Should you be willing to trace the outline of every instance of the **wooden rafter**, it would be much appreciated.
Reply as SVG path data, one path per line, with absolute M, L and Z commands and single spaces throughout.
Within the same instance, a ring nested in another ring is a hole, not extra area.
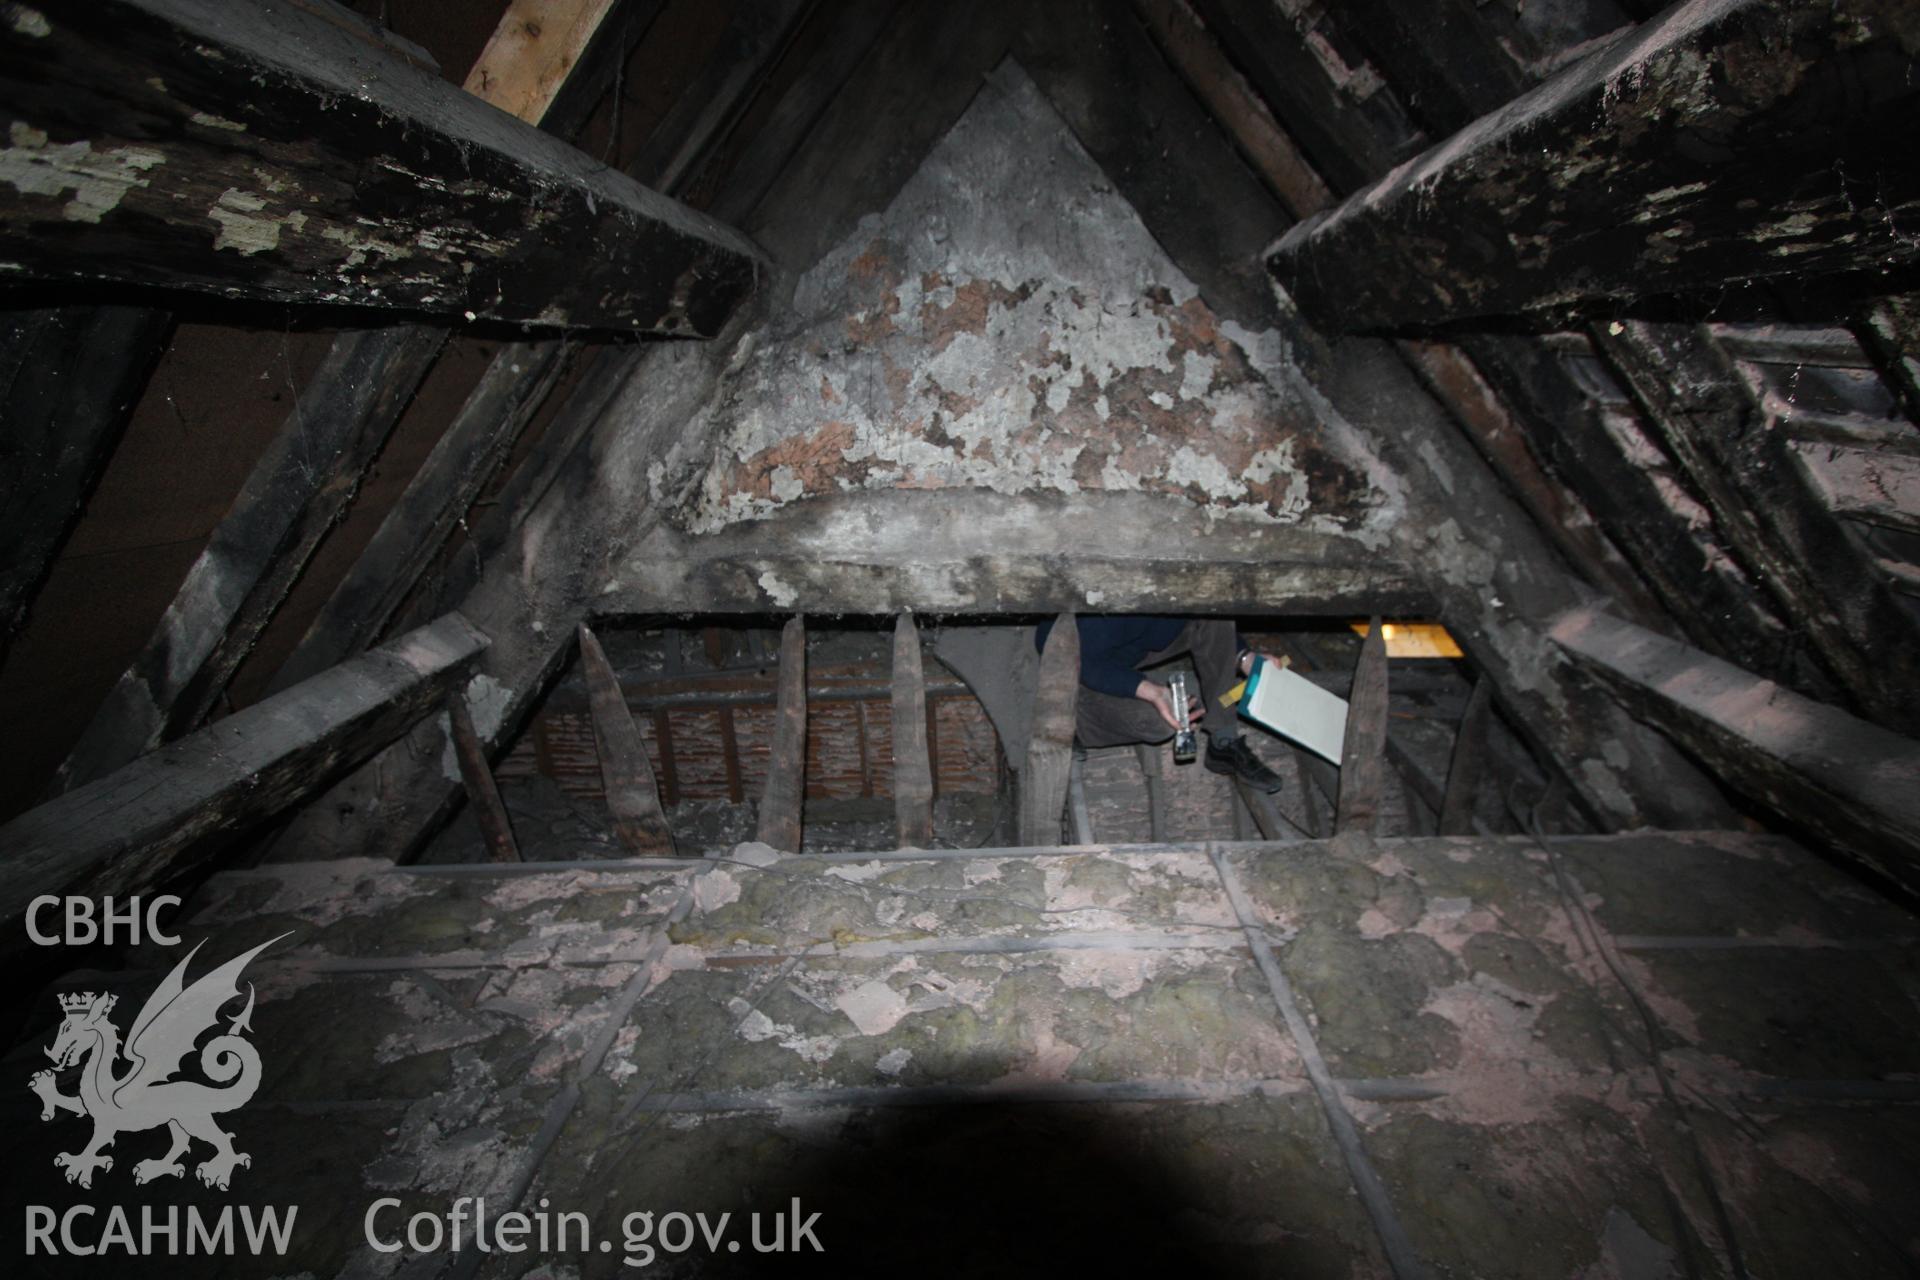
M 748 321 L 740 321 L 720 342 L 678 359 L 677 349 L 657 346 L 622 347 L 595 358 L 581 375 L 574 393 L 469 533 L 474 554 L 457 557 L 445 581 L 424 584 L 416 594 L 416 608 L 439 601 L 460 601 L 488 626 L 525 641 L 489 655 L 486 672 L 505 692 L 507 710 L 489 740 L 496 752 L 521 724 L 534 696 L 561 664 L 567 648 L 559 639 L 584 612 L 575 575 L 578 565 L 551 563 L 564 545 L 606 545 L 646 519 L 646 500 L 636 495 L 623 510 L 619 529 L 609 527 L 603 505 L 562 502 L 567 484 L 590 483 L 591 451 L 582 447 L 596 429 L 606 428 L 605 413 L 635 379 L 647 376 L 654 392 L 668 385 L 685 389 L 686 399 L 630 401 L 634 419 L 620 423 L 622 439 L 648 438 L 663 452 L 684 436 L 685 417 L 674 407 L 696 402 L 710 389 Z M 379 761 L 342 782 L 328 802 L 356 816 L 346 826 L 303 817 L 290 825 L 275 848 L 297 857 L 374 840 L 405 858 L 419 852 L 452 808 L 454 793 L 438 770 L 421 766 L 428 753 L 437 757 L 445 742 L 436 727 L 425 726 Z M 923 125 L 909 113 L 898 118 L 867 113 L 860 120 L 871 136 Z M 529 545 L 523 533 L 536 512 L 544 511 L 545 529 L 574 529 L 560 541 Z M 821 190 L 843 196 L 858 187 L 852 167 L 823 177 Z M 808 224 L 808 234 L 841 235 L 830 222 Z M 531 589 L 524 589 L 517 565 L 529 566 Z M 843 217 L 849 223 L 866 209 L 856 203 Z M 628 612 L 608 598 L 603 612 Z M 747 83 L 737 90 L 750 95 L 761 86 Z M 397 624 L 406 625 L 418 612 L 401 615 Z
M 67 307 L 13 312 L 0 317 L 0 525 L 0 546 L 6 547 L 6 564 L 0 568 L 0 659 L 4 657 L 52 563 L 113 448 L 152 367 L 172 320 L 165 312 L 129 307 Z
M 229 513 L 215 529 L 147 644 L 113 687 L 61 767 L 55 783 L 61 791 L 103 776 L 154 747 L 194 728 L 207 715 L 326 532 L 352 497 L 360 476 L 381 446 L 426 369 L 418 354 L 436 352 L 445 334 L 409 326 L 398 341 L 380 330 L 336 340 L 309 390 L 249 476 Z
M 1920 427 L 1920 294 L 1909 293 L 1878 299 L 1855 324 L 1855 333 L 1910 421 Z
M 1710 333 L 1699 327 L 1631 321 L 1592 326 L 1592 337 L 1634 395 L 1642 413 L 1712 511 L 1716 525 L 1768 589 L 1856 705 L 1885 725 L 1920 723 L 1920 652 L 1909 613 L 1890 591 L 1876 567 L 1805 480 L 1783 431 L 1771 424 L 1737 368 Z
M 165 612 L 159 627 L 96 712 L 54 780 L 59 790 L 96 778 L 199 724 L 225 692 L 228 683 L 347 504 L 448 338 L 446 331 L 417 325 L 342 335 L 332 348 Z M 473 445 L 481 459 L 497 455 L 513 414 L 503 413 L 492 424 L 469 421 L 449 448 L 437 451 L 426 476 L 388 520 L 395 532 L 376 538 L 373 555 L 408 560 L 407 536 L 443 527 L 466 509 L 459 497 L 486 477 L 454 448 Z M 398 568 L 371 581 L 350 574 L 347 603 L 322 612 L 322 633 L 297 659 L 282 689 L 373 641 L 412 581 Z M 524 368 L 499 396 L 529 398 L 532 377 Z M 355 38 L 317 17 L 336 41 Z M 475 69 L 470 85 L 482 89 L 485 69 Z M 510 372 L 521 358 L 503 354 L 501 362 Z M 547 103 L 531 101 L 525 109 L 543 112 Z M 415 496 L 431 486 L 430 499 Z M 482 384 L 497 389 L 500 378 Z
M 1395 95 L 1364 62 L 1344 60 L 1321 39 L 1318 50 L 1309 36 L 1318 6 L 1284 5 L 1262 0 L 1193 0 L 1194 8 L 1224 48 L 1232 50 L 1250 82 L 1283 120 L 1314 168 L 1338 188 L 1350 189 L 1417 153 L 1426 140 Z M 1357 80 L 1367 83 L 1373 91 L 1362 94 L 1347 88 Z M 1347 84 L 1338 81 L 1328 62 L 1336 59 Z
M 1722 782 L 1910 891 L 1920 892 L 1920 744 L 1755 676 L 1683 644 L 1660 637 L 1593 609 L 1569 612 L 1551 630 L 1554 641 L 1634 713 L 1709 763 Z
M 1513 421 L 1526 437 L 1530 450 L 1577 493 L 1669 614 L 1696 644 L 1767 676 L 1783 675 L 1788 632 L 1757 584 L 1744 571 L 1655 442 L 1638 445 L 1639 427 L 1630 414 L 1617 424 L 1573 385 L 1553 353 L 1517 337 L 1479 336 L 1463 341 L 1464 348 L 1515 412 Z M 1620 433 L 1637 433 L 1632 452 L 1623 443 Z
M 1735 284 L 1757 278 L 1885 268 L 1920 260 L 1920 243 L 1898 229 L 1920 214 L 1920 176 L 1901 143 L 1920 97 L 1912 56 L 1884 0 L 1842 0 L 1825 6 L 1732 0 L 1675 5 L 1645 27 L 1566 70 L 1283 236 L 1268 254 L 1269 267 L 1304 315 L 1344 331 L 1390 329 Z
M 1302 219 L 1331 205 L 1336 198 L 1238 68 L 1234 66 L 1186 0 L 1135 0 L 1135 8 L 1165 54 L 1215 117 L 1222 120 L 1248 162 L 1295 219 Z
M 440 547 L 505 460 L 517 439 L 566 369 L 571 353 L 559 339 L 510 344 L 496 356 L 368 543 L 341 580 L 271 684 L 281 689 L 372 645 L 385 633 Z
M 1402 341 L 1396 346 L 1424 384 L 1447 409 L 1490 466 L 1503 479 L 1543 532 L 1584 580 L 1613 597 L 1623 611 L 1644 624 L 1655 625 L 1664 618 L 1660 606 L 1573 489 L 1542 467 L 1528 444 L 1525 430 L 1463 351 L 1452 344 L 1430 341 Z
M 240 830 L 303 799 L 437 709 L 485 649 L 488 638 L 454 614 L 240 712 L 0 826 L 0 921 L 14 919 L 39 894 L 65 891 L 98 895 L 140 892 L 208 855 L 211 838 Z
M 521 120 L 540 121 L 560 95 L 620 0 L 511 0 L 465 80 L 467 91 Z

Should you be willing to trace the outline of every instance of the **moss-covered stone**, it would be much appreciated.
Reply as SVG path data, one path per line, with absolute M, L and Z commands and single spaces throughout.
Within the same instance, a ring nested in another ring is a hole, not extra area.
M 1280 956 L 1281 964 L 1315 1030 L 1320 1046 L 1335 1074 L 1356 1077 L 1412 1075 L 1448 1068 L 1458 1059 L 1459 1039 L 1456 1029 L 1443 1018 L 1424 1010 L 1436 989 L 1464 978 L 1463 966 L 1430 938 L 1405 932 L 1370 941 L 1329 925 L 1306 926 Z

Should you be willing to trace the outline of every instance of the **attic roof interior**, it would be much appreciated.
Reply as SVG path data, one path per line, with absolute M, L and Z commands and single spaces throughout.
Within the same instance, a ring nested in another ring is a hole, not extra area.
M 0 864 L 22 1159 L 6 1208 L 45 1275 L 77 1265 L 74 1237 L 33 1233 L 78 1204 L 299 1206 L 289 1244 L 209 1259 L 206 1275 L 579 1275 L 767 1269 L 744 1225 L 792 1210 L 784 1266 L 934 1274 L 1164 1268 L 1230 1275 L 1622 1277 L 1913 1273 L 1920 1131 L 1920 747 L 1920 169 L 1902 143 L 1920 94 L 1920 16 L 1900 0 L 1435 0 L 986 0 L 485 0 L 104 0 L 82 7 L 1 3 L 0 366 L 9 555 L 0 641 Z M 1043 620 L 1115 613 L 1216 618 L 1346 718 L 1332 756 L 1248 726 L 1273 793 L 1176 761 L 1168 747 L 1076 744 L 1077 633 Z M 129 1019 L 197 941 L 190 977 L 247 956 L 246 1093 L 185 1157 L 130 1120 L 90 1083 L 85 1026 Z M 89 937 L 62 903 L 167 894 L 161 936 Z M 470 1215 L 578 1210 L 594 1236 L 508 1253 Z M 734 1213 L 734 1245 L 663 1235 L 667 1213 Z M 799 1249 L 804 1204 L 827 1249 Z

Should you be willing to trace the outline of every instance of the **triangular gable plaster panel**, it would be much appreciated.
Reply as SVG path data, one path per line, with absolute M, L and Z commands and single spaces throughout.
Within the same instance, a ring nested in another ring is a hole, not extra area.
M 1004 494 L 1073 498 L 1121 492 L 1157 495 L 1206 518 L 1368 538 L 1380 536 L 1401 505 L 1385 466 L 1281 358 L 1278 337 L 1248 333 L 1214 314 L 1024 72 L 1010 62 L 1001 67 L 884 213 L 869 218 L 797 284 L 792 311 L 774 323 L 703 412 L 720 416 L 714 464 L 679 519 L 687 533 L 706 534 L 821 498 L 861 491 L 985 489 Z

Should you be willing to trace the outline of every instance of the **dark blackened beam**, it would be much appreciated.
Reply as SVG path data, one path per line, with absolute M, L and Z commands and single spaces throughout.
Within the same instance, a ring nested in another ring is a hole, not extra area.
M 1664 733 L 1707 764 L 1723 784 L 1770 809 L 1796 827 L 1910 891 L 1920 892 L 1920 744 L 1762 679 L 1683 644 L 1660 637 L 1591 608 L 1564 614 L 1550 635 L 1582 668 L 1608 686 L 1632 714 Z
M 510 345 L 500 352 L 353 566 L 348 570 L 272 683 L 280 689 L 362 649 L 404 622 L 398 616 L 448 537 L 505 461 L 523 430 L 565 370 L 571 354 L 551 342 Z M 575 63 L 514 47 L 514 11 L 510 9 L 468 81 L 468 90 L 494 93 L 550 134 L 569 137 L 615 79 L 614 57 L 624 60 L 659 11 L 654 0 L 625 0 L 610 7 Z M 621 346 L 596 354 L 561 412 L 469 535 L 478 559 L 491 558 L 593 422 L 633 367 L 635 351 Z M 722 81 L 715 65 L 686 96 L 696 109 L 676 110 L 652 132 L 628 174 L 665 194 L 676 194 L 690 166 L 671 164 L 684 153 L 704 158 L 721 134 L 710 122 L 734 117 L 750 98 L 754 83 L 726 81 L 729 98 L 715 98 Z M 554 99 L 542 113 L 538 97 L 515 86 L 528 79 L 551 90 Z M 442 592 L 429 588 L 416 603 L 415 616 L 430 616 Z M 735 25 L 757 29 L 769 19 L 756 8 L 735 18 Z M 504 57 L 510 51 L 531 64 L 531 73 L 517 71 Z
M 498 554 L 535 504 L 546 494 L 564 465 L 636 366 L 639 352 L 620 345 L 597 353 L 589 362 L 560 411 L 466 533 L 475 555 L 459 557 L 443 581 L 431 583 L 419 593 L 410 616 L 417 618 L 458 601 L 471 589 L 478 566 Z M 639 181 L 674 196 L 721 150 L 731 128 L 764 85 L 760 79 L 737 77 L 723 53 L 716 55 L 684 93 L 675 108 L 650 132 L 629 171 Z M 754 49 L 764 61 L 785 47 L 766 24 L 778 17 L 773 10 L 750 5 L 734 15 L 725 47 Z M 327 626 L 337 632 L 353 625 L 348 602 L 338 593 L 326 608 Z M 416 481 L 402 504 L 435 504 L 431 489 Z M 774 132 L 793 118 L 785 100 L 763 132 Z M 390 584 L 403 597 L 412 589 L 412 582 Z M 725 204 L 733 187 L 729 180 L 719 194 Z
M 310 796 L 346 769 L 367 758 L 439 706 L 486 646 L 488 640 L 457 613 L 242 711 L 0 827 L 0 922 L 17 918 L 34 896 L 46 893 L 129 894 L 149 888 L 206 856 L 214 837 L 244 828 Z
M 745 237 L 596 163 L 578 151 L 286 0 L 238 6 L 205 0 L 103 0 L 43 12 L 12 3 L 0 28 L 0 97 L 13 121 L 9 154 L 18 179 L 0 186 L 1 259 L 15 277 L 134 282 L 291 303 L 339 303 L 477 316 L 533 325 L 711 337 L 755 287 L 760 258 Z
M 1855 707 L 1883 726 L 1902 728 L 1920 723 L 1920 650 L 1907 609 L 1892 593 L 1875 562 L 1808 482 L 1785 431 L 1771 421 L 1734 362 L 1704 327 L 1630 321 L 1590 326 L 1590 337 L 1630 390 L 1644 417 L 1711 511 L 1716 526 L 1779 603 L 1782 611 L 1834 676 Z
M 1580 800 L 1605 826 L 1630 827 L 1654 820 L 1685 826 L 1711 825 L 1724 816 L 1713 792 L 1654 735 L 1642 733 L 1606 701 L 1585 688 L 1564 662 L 1541 664 L 1539 626 L 1581 597 L 1535 530 L 1493 485 L 1491 474 L 1387 349 L 1358 342 L 1328 347 L 1289 319 L 1281 327 L 1302 337 L 1300 351 L 1315 354 L 1313 376 L 1349 419 L 1397 424 L 1410 465 L 1410 492 L 1432 514 L 1421 522 L 1437 528 L 1446 513 L 1472 508 L 1466 538 L 1493 555 L 1500 591 L 1449 586 L 1458 564 L 1425 573 L 1426 581 L 1445 598 L 1437 612 L 1516 709 L 1532 747 L 1580 782 Z M 1206 282 L 1207 262 L 1241 240 L 1222 237 L 1196 246 L 1184 212 L 1195 189 L 1208 191 L 1207 205 L 1217 205 L 1219 193 L 1241 191 L 1244 169 L 1216 128 L 1181 138 L 1153 160 L 1157 171 L 1172 165 L 1185 177 L 1186 200 L 1168 215 L 1150 200 L 1133 199 L 1150 229 L 1211 300 L 1229 295 Z M 1286 154 L 1258 133 L 1267 126 L 1258 112 L 1239 111 L 1220 118 L 1245 158 Z M 1284 167 L 1261 171 L 1268 188 L 1294 210 L 1312 206 L 1314 188 Z M 1280 124 L 1304 140 L 1309 122 L 1284 100 L 1270 103 Z M 1374 129 L 1358 112 L 1316 122 L 1345 136 Z M 1205 80 L 1210 59 L 1201 45 L 1199 55 L 1175 58 L 1184 75 Z M 1247 66 L 1269 51 L 1236 44 L 1220 53 Z M 1126 170 L 1087 142 L 1117 184 L 1127 191 Z M 1158 82 L 1150 75 L 1127 82 L 1129 93 L 1146 100 Z M 1270 229 L 1285 219 L 1274 199 L 1266 199 L 1263 216 Z M 1399 611 L 1379 599 L 1359 603 L 1360 610 Z M 1155 99 L 1165 106 L 1189 95 L 1178 93 Z M 1242 199 L 1249 214 L 1258 212 L 1263 202 Z M 1316 63 L 1316 75 L 1332 76 L 1332 65 Z M 1426 550 L 1413 545 L 1402 552 L 1424 558 Z M 1159 79 L 1172 75 L 1162 62 Z
M 1425 386 L 1444 407 L 1570 565 L 1590 584 L 1606 591 L 1632 619 L 1659 627 L 1663 608 L 1597 521 L 1581 496 L 1539 461 L 1514 415 L 1461 350 L 1443 342 L 1401 342 L 1400 353 Z M 1481 25 L 1482 13 L 1463 0 L 1447 0 L 1419 19 L 1437 29 L 1411 39 L 1411 24 L 1393 6 L 1355 2 L 1328 16 L 1367 19 L 1350 25 L 1358 41 L 1398 77 L 1417 87 L 1409 108 L 1440 133 L 1505 101 L 1523 88 L 1522 73 Z M 1185 0 L 1135 0 L 1137 9 L 1167 56 L 1228 132 L 1245 158 L 1294 218 L 1306 218 L 1334 204 L 1333 195 Z M 1382 141 L 1381 123 L 1351 117 L 1338 124 L 1339 136 L 1358 154 L 1358 139 L 1367 134 Z M 1561 403 L 1577 394 L 1562 374 L 1553 378 Z M 1310 127 L 1294 103 L 1294 127 Z M 1555 373 L 1536 363 L 1535 373 Z
M 773 116 L 784 133 L 793 119 L 813 120 L 813 128 L 787 133 L 800 143 L 768 196 L 756 203 L 770 218 L 756 223 L 756 234 L 784 261 L 805 263 L 848 234 L 861 216 L 883 207 L 977 93 L 978 73 L 998 58 L 1022 9 L 998 4 L 981 11 L 958 6 L 904 5 L 824 110 L 812 96 L 821 86 L 809 75 L 782 97 Z M 473 530 L 477 556 L 459 555 L 445 583 L 423 585 L 420 598 L 471 603 L 489 624 L 517 635 L 549 610 L 577 612 L 577 602 L 552 574 L 530 599 L 517 585 L 492 600 L 500 549 L 511 547 L 526 515 L 584 473 L 567 469 L 586 457 L 577 447 L 646 354 L 635 359 L 605 358 L 593 362 L 576 393 Z M 352 825 L 345 833 L 304 817 L 280 842 L 291 857 L 312 856 L 311 849 L 360 847 L 370 839 L 398 851 L 418 851 L 451 807 L 446 780 L 410 750 L 435 735 L 425 731 L 347 782 L 328 801 L 337 811 L 353 807 Z M 495 653 L 490 672 L 513 692 L 514 703 L 495 744 L 509 737 L 524 707 L 558 660 L 557 655 L 516 654 L 510 663 Z M 764 612 L 767 597 L 748 580 L 714 584 L 723 594 Z M 657 420 L 665 442 L 676 438 L 686 420 L 672 413 Z M 717 200 L 731 200 L 732 175 L 720 176 Z M 608 615 L 637 612 L 609 602 L 597 610 Z M 938 50 L 939 71 L 930 74 L 926 58 L 928 50 Z M 844 22 L 853 6 L 835 6 L 825 11 Z M 658 375 L 674 381 L 670 365 L 660 364 Z
M 1660 618 L 1660 607 L 1576 495 L 1536 461 L 1502 401 L 1460 350 L 1440 342 L 1404 342 L 1400 352 L 1428 389 L 1445 407 L 1571 565 L 1587 582 L 1608 592 L 1638 621 Z M 1248 163 L 1295 218 L 1307 217 L 1331 205 L 1335 198 L 1184 0 L 1136 0 L 1135 7 L 1165 54 L 1225 128 Z M 1518 73 L 1508 60 L 1476 47 L 1466 62 L 1471 69 L 1494 63 L 1498 70 L 1452 86 L 1449 98 L 1486 105 L 1519 91 Z M 1449 43 L 1467 44 L 1486 35 L 1463 0 L 1446 0 L 1437 19 Z M 1375 38 L 1404 42 L 1405 19 L 1369 4 L 1366 10 L 1391 28 Z M 1405 48 L 1403 54 L 1428 58 L 1432 55 Z M 1376 32 L 1370 22 L 1361 35 Z
M 170 329 L 171 318 L 166 312 L 126 307 L 71 307 L 10 312 L 0 317 L 0 495 L 0 544 L 7 558 L 0 570 L 0 660 L 23 625 L 32 601 L 113 448 Z
M 1272 275 L 1302 313 L 1325 327 L 1347 330 L 1391 329 L 1732 285 L 1755 278 L 1885 268 L 1920 260 L 1920 242 L 1896 230 L 1920 215 L 1920 168 L 1911 164 L 1902 140 L 1920 103 L 1920 28 L 1904 0 L 1841 0 L 1831 5 L 1784 5 L 1762 0 L 1692 0 L 1577 64 L 1284 235 L 1266 255 Z

